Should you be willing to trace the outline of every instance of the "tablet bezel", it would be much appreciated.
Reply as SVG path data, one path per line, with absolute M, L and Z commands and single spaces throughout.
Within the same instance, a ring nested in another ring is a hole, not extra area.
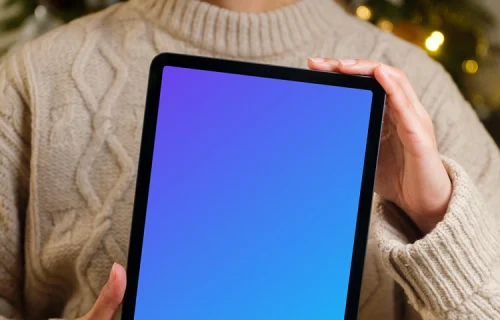
M 371 77 L 347 75 L 328 72 L 299 69 L 244 62 L 168 53 L 164 53 L 155 57 L 151 64 L 148 87 L 138 170 L 128 258 L 127 275 L 127 286 L 122 309 L 122 320 L 133 320 L 134 318 L 145 224 L 151 171 L 163 72 L 164 66 L 171 66 L 244 75 L 336 86 L 369 90 L 373 93 L 360 194 L 351 265 L 344 319 L 357 319 L 362 280 L 370 219 L 375 176 L 385 101 L 385 92 L 378 82 Z

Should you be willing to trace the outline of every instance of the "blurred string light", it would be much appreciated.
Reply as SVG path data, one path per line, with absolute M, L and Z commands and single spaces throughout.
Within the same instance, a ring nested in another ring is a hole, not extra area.
M 492 28 L 494 20 L 490 13 L 472 0 L 463 0 L 465 7 L 455 6 L 454 0 L 372 0 L 350 0 L 350 11 L 361 20 L 370 21 L 381 30 L 395 35 L 423 49 L 432 57 L 443 64 L 460 86 L 464 94 L 471 102 L 482 119 L 487 119 L 494 110 L 500 113 L 500 90 L 496 80 L 500 72 L 500 50 L 490 47 L 487 31 Z
M 476 60 L 465 60 L 464 62 L 463 60 L 462 67 L 463 71 L 468 74 L 474 74 L 478 72 L 479 66 Z
M 359 6 L 356 10 L 356 13 L 357 17 L 363 20 L 367 21 L 371 19 L 372 15 L 371 9 L 366 6 L 362 5 L 363 6 Z
M 377 22 L 377 26 L 382 30 L 388 32 L 392 32 L 394 28 L 394 26 L 392 22 L 386 19 L 381 19 Z
M 426 39 L 425 44 L 425 46 L 429 51 L 434 52 L 438 51 L 440 47 L 441 47 L 445 40 L 444 34 L 439 31 L 435 31 Z

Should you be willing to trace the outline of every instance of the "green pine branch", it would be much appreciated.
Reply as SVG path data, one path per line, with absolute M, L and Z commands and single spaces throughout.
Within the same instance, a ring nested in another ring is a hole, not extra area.
M 19 28 L 25 19 L 32 15 L 39 2 L 43 4 L 58 18 L 68 22 L 84 15 L 90 13 L 90 9 L 86 7 L 85 2 L 86 1 L 80 0 L 65 1 L 64 5 L 62 6 L 55 1 L 47 0 L 43 0 L 39 1 L 35 0 L 4 0 L 2 5 L 0 5 L 0 10 L 6 10 L 14 8 L 18 5 L 18 9 L 14 10 L 15 14 L 3 20 L 0 20 L 0 32 L 10 31 Z
M 417 15 L 422 19 L 420 24 L 428 24 L 432 22 L 431 15 L 434 14 L 445 16 L 446 15 L 457 15 L 466 23 L 473 24 L 479 27 L 488 28 L 495 26 L 495 20 L 490 12 L 476 1 L 472 0 L 404 0 L 400 6 L 394 4 L 387 0 L 368 0 L 364 2 L 372 8 L 377 18 L 383 17 L 395 20 L 413 20 Z
M 16 12 L 11 16 L 7 17 L 0 21 L 0 32 L 5 32 L 14 30 L 20 27 L 23 22 L 28 16 L 32 14 L 35 9 L 37 5 L 37 0 L 5 0 L 0 7 L 2 11 L 10 10 L 14 10 Z M 17 6 L 20 6 L 16 9 L 13 9 Z
M 455 12 L 463 15 L 473 21 L 483 25 L 486 27 L 491 27 L 495 25 L 495 20 L 492 14 L 486 9 L 476 1 L 466 0 L 429 0 L 430 5 L 435 7 L 439 7 L 439 6 L 448 8 L 449 11 Z

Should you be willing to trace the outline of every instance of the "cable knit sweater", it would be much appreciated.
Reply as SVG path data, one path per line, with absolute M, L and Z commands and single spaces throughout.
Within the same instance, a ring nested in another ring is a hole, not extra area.
M 0 68 L 0 319 L 24 319 L 73 318 L 83 315 L 90 309 L 107 278 L 113 262 L 126 263 L 127 252 L 149 64 L 157 53 L 167 51 L 253 61 L 306 68 L 306 57 L 369 58 L 402 68 L 407 74 L 422 102 L 433 118 L 439 148 L 453 184 L 453 195 L 444 220 L 428 235 L 422 236 L 398 208 L 376 197 L 367 254 L 360 310 L 360 319 L 500 319 L 500 157 L 496 146 L 444 70 L 418 49 L 350 16 L 330 0 L 305 0 L 266 14 L 243 14 L 227 11 L 196 0 L 132 0 L 69 24 L 26 45 L 5 59 Z

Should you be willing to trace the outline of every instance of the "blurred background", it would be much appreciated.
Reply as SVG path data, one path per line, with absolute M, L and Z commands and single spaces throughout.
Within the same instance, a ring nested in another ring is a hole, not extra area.
M 429 55 L 441 63 L 453 77 L 466 98 L 471 102 L 479 116 L 496 141 L 500 146 L 500 0 L 337 0 L 349 11 L 358 18 L 370 22 L 386 32 L 390 32 L 426 50 Z M 0 61 L 7 51 L 48 31 L 83 15 L 100 10 L 121 0 L 0 0 Z

